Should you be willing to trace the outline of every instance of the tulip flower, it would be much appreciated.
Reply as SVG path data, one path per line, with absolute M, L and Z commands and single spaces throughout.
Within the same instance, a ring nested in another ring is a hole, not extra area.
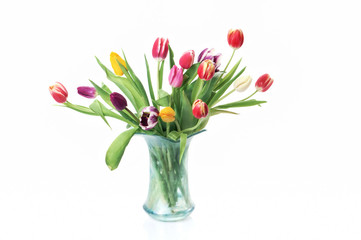
M 198 62 L 202 62 L 203 60 L 210 59 L 212 60 L 213 58 L 214 52 L 214 48 L 208 49 L 210 48 L 206 48 L 199 54 L 198 58 Z
M 175 111 L 170 107 L 166 107 L 164 108 L 160 111 L 159 115 L 163 121 L 169 123 L 167 122 L 171 122 L 175 121 Z
M 123 74 L 123 72 L 120 67 L 118 63 L 118 62 L 127 69 L 125 61 L 116 53 L 111 51 L 110 58 L 111 65 L 113 69 L 115 74 L 119 76 L 122 76 Z
M 94 87 L 82 86 L 77 88 L 78 94 L 82 96 L 87 98 L 91 98 L 91 99 L 96 97 L 97 95 L 96 89 Z
M 149 107 L 146 107 L 142 110 L 140 120 L 140 127 L 144 130 L 149 130 L 155 127 L 158 122 L 158 119 L 159 113 L 158 109 L 152 106 L 147 106 Z
M 234 29 L 236 30 L 230 29 L 228 33 L 227 38 L 229 46 L 236 50 L 237 49 L 238 49 L 242 46 L 244 41 L 244 37 L 243 33 L 241 29 Z
M 273 79 L 271 78 L 269 74 L 265 74 L 261 76 L 260 76 L 256 83 L 255 82 L 255 86 L 258 92 L 259 91 L 264 92 L 268 90 L 273 83 Z
M 189 50 L 189 51 L 184 52 L 179 61 L 179 65 L 184 69 L 188 69 L 193 65 L 195 56 L 195 52 L 193 50 Z
M 124 110 L 127 106 L 127 102 L 125 98 L 120 94 L 116 92 L 114 92 L 110 94 L 110 100 L 115 108 L 116 110 L 120 111 Z
M 157 38 L 155 42 L 154 43 L 152 51 L 153 58 L 154 58 L 159 61 L 161 61 L 165 59 L 167 55 L 168 51 L 169 40 L 165 38 Z
M 192 106 L 192 112 L 195 118 L 199 119 L 203 118 L 207 116 L 209 111 L 207 104 L 200 99 L 199 99 L 195 101 L 194 102 Z
M 170 72 L 168 80 L 169 80 L 169 84 L 173 87 L 177 88 L 182 86 L 183 80 L 183 70 L 182 68 L 178 68 L 175 64 L 171 69 Z
M 61 83 L 57 82 L 55 84 L 49 87 L 49 89 L 50 93 L 56 102 L 61 103 L 65 103 L 67 101 L 68 93 L 66 89 Z
M 244 92 L 249 86 L 252 80 L 251 76 L 247 75 L 248 76 L 242 76 L 236 79 L 233 85 L 234 89 L 238 92 Z
M 207 59 L 202 62 L 198 68 L 197 72 L 200 79 L 207 80 L 205 81 L 211 80 L 215 73 L 215 65 L 211 60 Z

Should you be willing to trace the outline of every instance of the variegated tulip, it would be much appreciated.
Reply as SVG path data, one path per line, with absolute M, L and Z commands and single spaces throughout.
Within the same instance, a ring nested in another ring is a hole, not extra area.
M 157 38 L 153 45 L 152 53 L 153 57 L 154 58 L 159 61 L 161 61 L 165 59 L 167 55 L 169 46 L 169 40 L 165 38 Z
M 149 107 L 146 107 L 142 110 L 140 120 L 140 127 L 144 130 L 149 130 L 155 127 L 158 122 L 158 119 L 159 113 L 158 109 L 152 106 L 147 106 Z
M 255 84 L 256 89 L 259 91 L 264 92 L 268 90 L 273 83 L 273 79 L 271 78 L 269 74 L 265 74 L 261 76 L 260 76 Z
M 195 118 L 199 119 L 207 117 L 209 110 L 207 104 L 200 99 L 199 99 L 195 101 L 194 102 L 192 106 L 192 112 Z
M 251 76 L 247 75 L 248 76 L 242 76 L 236 79 L 233 85 L 234 89 L 238 92 L 244 92 L 250 85 L 252 80 Z
M 166 107 L 164 108 L 160 111 L 159 115 L 163 121 L 169 123 L 167 122 L 171 122 L 175 121 L 175 111 L 170 107 Z
M 54 99 L 56 102 L 61 103 L 65 103 L 67 101 L 68 93 L 66 89 L 61 83 L 57 82 L 55 84 L 49 87 L 49 90 L 51 95 Z
M 189 50 L 184 53 L 183 54 L 180 59 L 179 61 L 179 65 L 184 69 L 188 69 L 193 65 L 195 56 L 195 52 L 193 50 Z
M 227 39 L 229 46 L 236 50 L 237 49 L 238 49 L 242 46 L 244 41 L 244 37 L 243 33 L 241 29 L 234 29 L 236 30 L 230 29 L 227 36 Z
M 122 76 L 124 74 L 122 70 L 119 65 L 119 63 L 126 69 L 127 69 L 125 61 L 116 53 L 111 51 L 110 58 L 111 65 L 113 69 L 115 74 L 119 76 Z
M 214 77 L 215 71 L 215 65 L 212 60 L 208 60 L 210 59 L 203 61 L 198 68 L 197 73 L 199 78 L 207 81 L 211 79 L 212 79 L 213 75 Z

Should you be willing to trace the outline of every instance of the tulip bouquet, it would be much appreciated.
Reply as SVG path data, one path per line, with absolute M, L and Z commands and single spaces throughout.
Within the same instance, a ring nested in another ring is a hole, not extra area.
M 164 38 L 157 38 L 153 45 L 152 56 L 157 62 L 155 87 L 153 84 L 147 58 L 144 56 L 147 75 L 148 95 L 143 84 L 134 72 L 123 52 L 123 58 L 113 51 L 110 55 L 110 61 L 113 72 L 96 58 L 97 62 L 104 71 L 108 80 L 112 82 L 119 88 L 120 92 L 113 91 L 103 83 L 99 85 L 90 80 L 91 86 L 82 86 L 77 89 L 79 94 L 85 98 L 96 99 L 87 107 L 73 104 L 68 101 L 68 93 L 65 87 L 58 82 L 48 88 L 55 101 L 66 107 L 88 115 L 99 116 L 109 125 L 106 117 L 115 118 L 125 123 L 127 130 L 120 134 L 110 146 L 106 154 L 106 164 L 112 170 L 117 168 L 125 150 L 131 139 L 136 133 L 144 135 L 149 147 L 151 162 L 151 177 L 149 193 L 144 208 L 151 216 L 161 220 L 168 221 L 179 220 L 190 214 L 194 207 L 189 197 L 186 164 L 187 159 L 186 154 L 191 137 L 204 129 L 211 117 L 220 114 L 238 114 L 228 109 L 244 107 L 256 106 L 267 102 L 249 99 L 258 92 L 268 91 L 274 80 L 267 74 L 261 75 L 255 83 L 255 89 L 249 96 L 237 101 L 225 103 L 220 102 L 236 91 L 243 92 L 250 86 L 252 80 L 251 76 L 243 76 L 244 68 L 238 71 L 241 59 L 236 62 L 230 70 L 228 68 L 237 50 L 243 45 L 244 37 L 243 32 L 239 29 L 228 31 L 227 39 L 229 46 L 234 50 L 224 69 L 220 68 L 222 55 L 209 48 L 203 49 L 196 60 L 194 49 L 187 51 L 182 54 L 177 65 L 174 58 L 174 54 L 168 40 Z M 169 54 L 169 67 L 168 82 L 171 87 L 171 93 L 163 89 L 163 76 L 165 65 L 165 59 Z
M 104 71 L 107 78 L 119 88 L 121 93 L 113 91 L 105 84 L 99 85 L 90 80 L 91 86 L 78 87 L 78 93 L 82 96 L 90 99 L 100 97 L 104 103 L 96 99 L 87 107 L 73 104 L 68 101 L 68 93 L 65 87 L 59 82 L 49 87 L 50 93 L 56 101 L 64 106 L 85 114 L 101 117 L 108 124 L 106 117 L 112 117 L 124 122 L 128 129 L 119 135 L 110 146 L 106 155 L 106 163 L 111 170 L 116 169 L 130 140 L 135 133 L 139 133 L 162 136 L 175 141 L 179 141 L 181 152 L 184 151 L 187 136 L 203 130 L 211 117 L 220 114 L 238 114 L 228 109 L 233 108 L 255 106 L 267 102 L 250 99 L 255 93 L 268 91 L 274 80 L 267 74 L 260 76 L 255 84 L 255 91 L 249 96 L 238 101 L 221 104 L 219 103 L 234 92 L 244 92 L 250 85 L 252 80 L 250 76 L 242 76 L 245 67 L 238 71 L 241 59 L 236 62 L 232 68 L 227 70 L 236 51 L 243 45 L 244 37 L 243 32 L 239 29 L 228 31 L 227 39 L 229 46 L 233 49 L 233 53 L 225 67 L 221 69 L 221 54 L 215 53 L 213 49 L 204 49 L 195 60 L 195 52 L 191 50 L 184 52 L 181 56 L 177 65 L 174 58 L 174 54 L 168 40 L 164 38 L 157 38 L 153 45 L 152 56 L 157 61 L 156 78 L 156 86 L 153 85 L 147 58 L 145 57 L 148 85 L 148 95 L 143 84 L 132 69 L 124 54 L 124 59 L 114 52 L 110 53 L 110 62 L 114 72 L 108 68 L 96 58 L 97 62 Z M 168 55 L 170 71 L 168 77 L 168 82 L 172 89 L 171 94 L 162 89 L 165 60 Z M 129 101 L 132 105 L 133 109 L 128 108 Z M 233 89 L 227 91 L 233 83 Z

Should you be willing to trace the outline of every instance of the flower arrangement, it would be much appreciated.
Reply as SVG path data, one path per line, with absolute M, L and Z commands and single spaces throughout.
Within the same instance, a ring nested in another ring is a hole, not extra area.
M 229 46 L 233 49 L 233 53 L 225 67 L 221 70 L 221 54 L 215 53 L 213 49 L 205 48 L 195 60 L 195 52 L 191 50 L 184 52 L 181 56 L 177 65 L 174 58 L 174 54 L 168 40 L 164 38 L 157 38 L 153 45 L 152 56 L 157 62 L 156 88 L 153 84 L 147 59 L 145 55 L 145 61 L 148 83 L 148 95 L 143 84 L 132 69 L 123 52 L 123 58 L 113 51 L 110 55 L 110 61 L 113 71 L 108 68 L 96 58 L 97 62 L 104 71 L 107 78 L 117 86 L 121 92 L 113 92 L 106 84 L 98 85 L 90 80 L 91 86 L 82 86 L 77 88 L 79 95 L 94 100 L 89 107 L 73 104 L 68 101 L 68 93 L 65 87 L 58 82 L 48 88 L 55 101 L 66 107 L 88 115 L 99 116 L 108 124 L 106 117 L 111 117 L 126 122 L 127 130 L 120 134 L 110 146 L 106 154 L 106 164 L 112 170 L 117 168 L 128 144 L 135 133 L 142 133 L 148 135 L 158 135 L 179 142 L 180 148 L 179 161 L 181 161 L 186 145 L 187 137 L 204 129 L 211 117 L 220 114 L 238 114 L 228 109 L 244 107 L 256 106 L 267 102 L 250 99 L 255 93 L 268 91 L 274 80 L 267 74 L 260 76 L 255 84 L 255 91 L 249 96 L 238 101 L 221 104 L 219 103 L 234 92 L 243 92 L 248 89 L 252 81 L 251 77 L 242 75 L 246 68 L 238 69 L 241 59 L 236 62 L 232 68 L 228 69 L 236 51 L 243 45 L 244 37 L 242 30 L 237 29 L 228 31 L 227 39 Z M 165 59 L 169 56 L 169 69 L 168 82 L 172 89 L 171 94 L 162 89 L 164 77 Z M 129 101 L 134 108 L 129 109 Z M 233 89 L 227 91 L 233 83 Z

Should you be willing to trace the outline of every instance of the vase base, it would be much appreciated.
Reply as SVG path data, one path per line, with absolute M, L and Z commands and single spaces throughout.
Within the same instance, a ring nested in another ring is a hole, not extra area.
M 168 222 L 180 221 L 184 219 L 190 215 L 194 209 L 194 206 L 184 211 L 178 211 L 174 213 L 170 214 L 159 214 L 154 212 L 145 205 L 143 205 L 143 209 L 153 218 L 159 221 Z

